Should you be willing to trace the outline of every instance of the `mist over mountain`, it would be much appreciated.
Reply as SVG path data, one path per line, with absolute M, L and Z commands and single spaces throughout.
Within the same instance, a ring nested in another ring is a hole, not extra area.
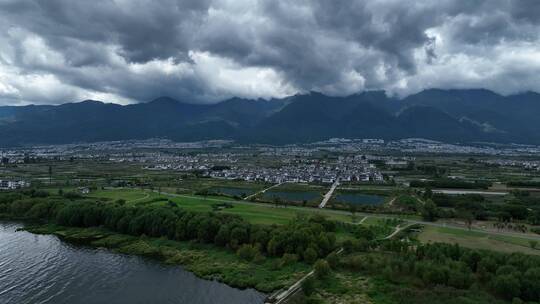
M 419 137 L 449 142 L 461 142 L 484 141 L 540 144 L 540 94 L 531 92 L 507 96 L 503 96 L 485 89 L 457 90 L 428 89 L 401 99 L 389 97 L 382 91 L 370 91 L 343 97 L 331 97 L 316 92 L 273 100 L 232 98 L 216 104 L 195 104 L 164 97 L 158 98 L 150 102 L 123 106 L 115 104 L 91 100 L 54 106 L 47 105 L 13 106 L 0 107 L 0 145 L 5 147 L 35 144 L 53 144 L 115 140 L 142 139 L 157 137 L 180 141 L 191 141 L 213 139 L 230 139 L 247 143 L 285 144 L 317 141 L 334 137 L 353 138 L 375 138 L 392 139 Z

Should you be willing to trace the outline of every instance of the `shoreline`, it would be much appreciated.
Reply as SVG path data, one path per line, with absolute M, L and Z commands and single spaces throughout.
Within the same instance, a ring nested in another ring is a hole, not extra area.
M 102 248 L 115 253 L 137 256 L 150 259 L 166 265 L 178 266 L 202 279 L 216 281 L 238 289 L 252 289 L 263 294 L 267 297 L 273 292 L 289 285 L 308 271 L 309 267 L 302 263 L 274 268 L 274 266 L 279 259 L 273 258 L 259 264 L 242 260 L 233 252 L 227 249 L 217 247 L 212 245 L 193 242 L 172 241 L 165 238 L 154 238 L 143 236 L 138 237 L 121 234 L 97 227 L 88 228 L 68 227 L 51 224 L 44 224 L 26 223 L 25 221 L 2 218 L 0 220 L 8 222 L 19 222 L 24 226 L 16 230 L 37 234 L 57 236 L 62 242 L 78 246 L 87 246 L 93 248 Z

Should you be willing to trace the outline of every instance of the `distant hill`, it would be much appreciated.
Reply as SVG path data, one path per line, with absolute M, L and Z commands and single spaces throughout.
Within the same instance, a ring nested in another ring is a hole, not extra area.
M 312 93 L 271 100 L 254 100 L 234 98 L 215 104 L 207 105 L 193 104 L 162 96 L 150 102 L 124 106 L 92 100 L 55 106 L 44 106 L 0 107 L 0 147 L 34 144 L 51 144 L 113 140 L 142 139 L 156 137 L 167 138 L 178 141 L 190 141 L 210 139 L 230 139 L 250 143 L 270 143 L 279 144 L 317 141 L 334 137 L 353 138 L 376 138 L 391 139 L 418 137 L 449 142 L 489 141 L 540 144 L 540 94 L 531 92 L 508 96 L 502 96 L 490 91 L 481 89 L 463 90 L 429 89 L 399 100 L 388 97 L 381 91 L 364 92 L 345 97 L 332 97 L 317 93 Z

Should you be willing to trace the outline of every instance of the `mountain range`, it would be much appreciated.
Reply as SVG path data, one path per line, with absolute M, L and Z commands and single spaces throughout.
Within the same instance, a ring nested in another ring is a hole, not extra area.
M 344 97 L 333 97 L 314 92 L 272 100 L 232 98 L 216 104 L 194 104 L 165 97 L 161 97 L 149 102 L 122 106 L 117 104 L 88 100 L 76 103 L 68 103 L 56 106 L 48 105 L 12 106 L 0 107 L 0 147 L 36 144 L 53 144 L 153 138 L 166 138 L 177 141 L 192 141 L 212 139 L 230 139 L 247 143 L 265 143 L 278 144 L 310 142 L 334 138 L 371 138 L 394 139 L 416 137 L 451 142 L 467 142 L 482 141 L 510 143 L 540 144 L 540 94 L 532 92 L 503 96 L 484 89 L 450 90 L 428 89 L 401 99 L 387 96 L 384 91 L 368 91 Z

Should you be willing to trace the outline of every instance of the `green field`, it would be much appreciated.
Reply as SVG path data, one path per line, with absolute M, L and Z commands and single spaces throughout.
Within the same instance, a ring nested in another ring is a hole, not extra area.
M 298 214 L 322 214 L 333 220 L 339 221 L 350 222 L 351 218 L 349 215 L 331 212 L 314 208 L 286 207 L 281 206 L 277 207 L 271 204 L 254 203 L 245 201 L 237 201 L 213 196 L 205 197 L 193 195 L 184 195 L 161 193 L 135 189 L 112 189 L 110 190 L 98 190 L 89 194 L 88 197 L 109 199 L 111 200 L 124 199 L 129 204 L 148 205 L 146 204 L 159 205 L 166 205 L 169 200 L 178 204 L 178 206 L 187 210 L 201 212 L 209 212 L 213 210 L 212 206 L 217 204 L 230 203 L 233 208 L 223 208 L 219 212 L 238 215 L 255 224 L 285 224 L 292 219 Z
M 476 249 L 483 249 L 509 253 L 516 252 L 520 252 L 528 254 L 540 255 L 540 248 L 534 249 L 531 248 L 527 239 L 517 237 L 497 235 L 491 235 L 486 233 L 474 231 L 469 231 L 461 229 L 456 229 L 445 227 L 438 227 L 426 226 L 423 231 L 419 234 L 418 239 L 422 242 L 433 242 L 456 243 L 464 247 Z

